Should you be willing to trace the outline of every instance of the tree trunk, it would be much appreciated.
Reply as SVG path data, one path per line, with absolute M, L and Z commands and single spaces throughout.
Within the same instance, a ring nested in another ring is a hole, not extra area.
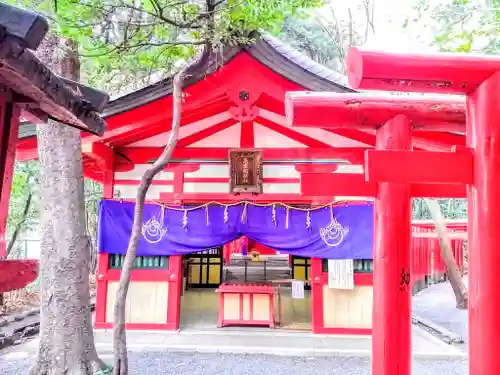
M 440 253 L 446 267 L 446 271 L 456 299 L 456 305 L 458 309 L 468 309 L 468 291 L 462 279 L 461 273 L 458 267 L 451 248 L 451 243 L 447 233 L 446 225 L 438 201 L 426 198 L 425 200 L 430 212 L 433 221 L 434 221 L 440 244 Z
M 181 110 L 183 98 L 182 93 L 183 83 L 186 77 L 200 68 L 205 63 L 204 58 L 209 58 L 210 46 L 206 46 L 200 57 L 194 60 L 191 64 L 187 64 L 182 70 L 177 73 L 173 81 L 173 105 L 172 128 L 168 143 L 160 156 L 144 173 L 137 191 L 133 225 L 128 247 L 123 264 L 115 300 L 114 311 L 113 342 L 114 356 L 113 375 L 128 375 L 128 364 L 125 325 L 125 309 L 127 296 L 132 270 L 135 260 L 143 222 L 143 212 L 147 192 L 155 176 L 165 168 L 169 162 L 178 140 L 181 117 Z
M 50 120 L 47 124 L 37 126 L 38 148 L 41 171 L 40 249 L 41 307 L 40 330 L 40 339 L 37 360 L 30 373 L 34 375 L 93 375 L 98 371 L 107 367 L 99 359 L 95 348 L 90 307 L 89 282 L 89 251 L 86 230 L 82 160 L 80 131 Z M 41 55 L 50 58 L 47 62 L 52 69 L 63 76 L 78 81 L 79 63 L 76 54 L 54 56 L 64 50 L 75 51 L 77 46 L 70 40 L 49 36 Z

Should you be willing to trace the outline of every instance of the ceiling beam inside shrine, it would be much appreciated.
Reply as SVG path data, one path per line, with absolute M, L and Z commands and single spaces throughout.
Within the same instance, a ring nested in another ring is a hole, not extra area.
M 363 164 L 365 148 L 361 147 L 345 148 L 263 148 L 263 161 L 291 161 L 317 163 L 341 163 Z M 173 155 L 173 159 L 186 162 L 190 161 L 195 162 L 227 162 L 230 148 L 224 147 L 211 147 L 203 148 L 188 147 L 186 148 L 175 148 Z M 158 147 L 127 147 L 118 149 L 122 154 L 137 164 L 151 163 L 159 157 L 163 149 Z

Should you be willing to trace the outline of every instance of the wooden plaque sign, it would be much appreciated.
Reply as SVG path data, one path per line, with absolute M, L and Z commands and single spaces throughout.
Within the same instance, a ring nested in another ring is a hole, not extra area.
M 251 193 L 258 194 L 262 193 L 262 150 L 246 149 L 229 150 L 230 174 L 230 193 L 236 194 L 241 193 Z

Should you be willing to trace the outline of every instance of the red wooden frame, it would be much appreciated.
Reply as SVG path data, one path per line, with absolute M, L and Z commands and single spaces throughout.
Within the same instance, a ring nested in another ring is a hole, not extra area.
M 323 296 L 323 289 L 324 285 L 328 285 L 328 273 L 323 272 L 322 263 L 322 259 L 314 258 L 311 261 L 311 300 L 312 332 L 316 334 L 341 334 L 364 335 L 370 335 L 372 331 L 371 329 L 363 328 L 328 327 L 324 327 Z M 354 286 L 369 286 L 373 284 L 373 273 L 354 273 Z
M 131 281 L 154 282 L 168 282 L 168 292 L 167 315 L 164 323 L 126 323 L 126 329 L 149 330 L 175 330 L 179 328 L 180 306 L 180 294 L 182 282 L 181 275 L 182 256 L 171 256 L 169 259 L 169 266 L 168 270 L 148 270 L 144 269 L 132 270 L 131 277 Z M 109 258 L 109 253 L 99 253 L 99 264 L 97 282 L 97 290 L 95 314 L 94 325 L 95 329 L 107 329 L 112 328 L 113 322 L 106 321 L 106 302 L 109 282 L 118 282 L 120 278 L 120 269 L 108 270 Z
M 248 325 L 259 326 L 268 326 L 271 328 L 275 328 L 274 299 L 275 292 L 273 286 L 257 285 L 249 285 L 251 284 L 241 285 L 222 284 L 216 291 L 219 295 L 218 304 L 218 318 L 217 327 L 220 328 L 227 326 L 244 326 Z M 269 308 L 270 320 L 257 320 L 253 319 L 253 300 L 255 294 L 263 295 L 264 294 L 269 296 Z M 235 294 L 239 295 L 239 319 L 225 319 L 223 314 L 224 308 L 224 299 L 226 294 Z M 249 295 L 249 320 L 244 319 L 244 295 Z

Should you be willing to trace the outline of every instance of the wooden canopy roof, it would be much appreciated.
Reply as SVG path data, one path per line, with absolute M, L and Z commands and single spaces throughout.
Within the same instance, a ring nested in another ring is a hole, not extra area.
M 23 117 L 35 118 L 39 121 L 45 121 L 48 117 L 66 124 L 99 135 L 103 134 L 105 127 L 105 122 L 98 114 L 105 106 L 109 98 L 107 94 L 59 77 L 51 72 L 49 68 L 37 59 L 30 50 L 36 50 L 48 31 L 48 23 L 42 16 L 0 3 L 0 88 L 9 91 L 13 101 L 24 109 Z M 35 135 L 35 129 L 32 125 L 30 135 Z M 22 131 L 21 137 L 25 136 Z

